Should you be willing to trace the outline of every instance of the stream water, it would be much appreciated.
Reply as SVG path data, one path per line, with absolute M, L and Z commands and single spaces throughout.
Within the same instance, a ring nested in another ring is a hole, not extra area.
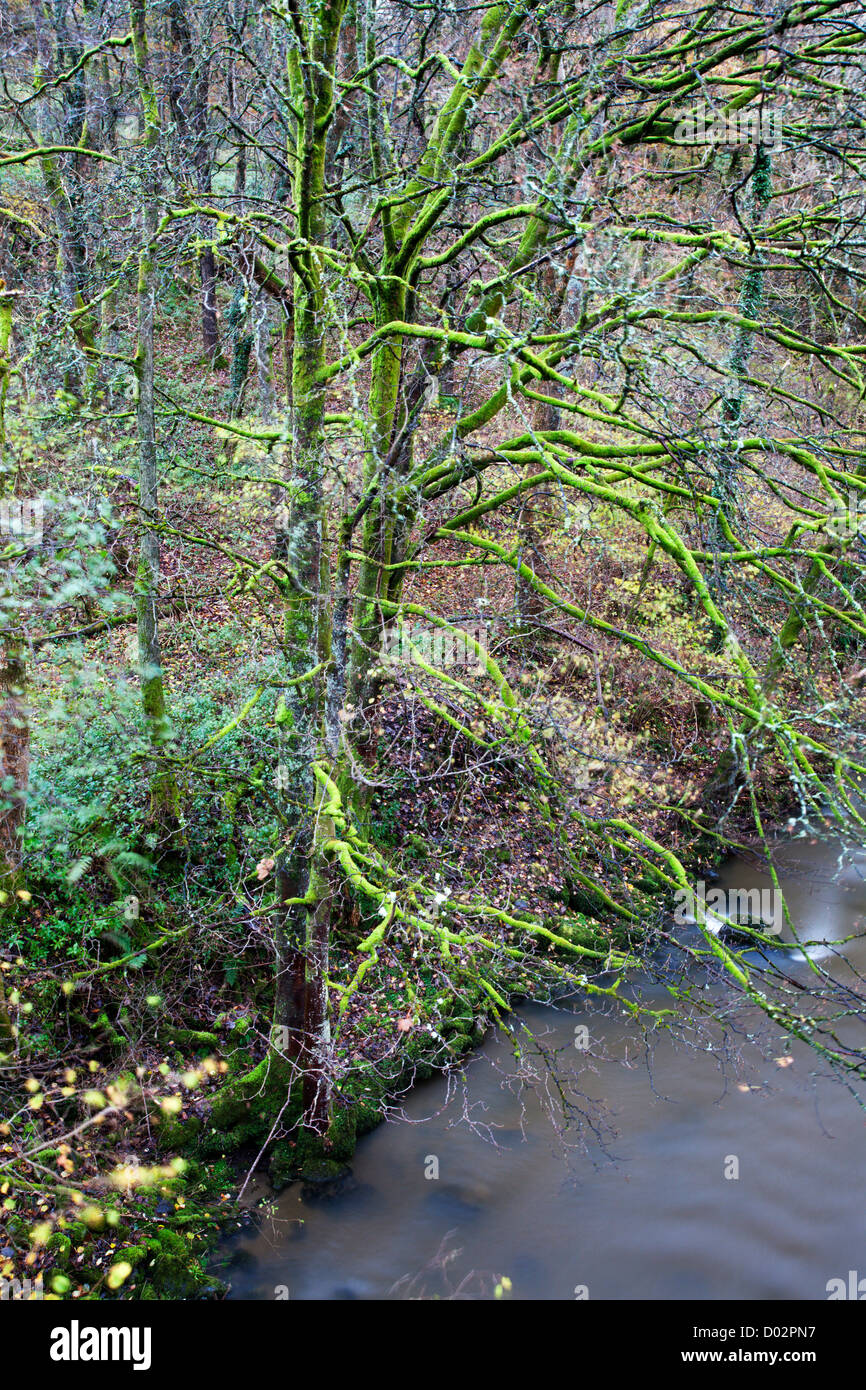
M 519 1065 L 506 1037 L 492 1038 L 459 1075 L 418 1086 L 406 1100 L 402 1119 L 383 1125 L 360 1142 L 353 1163 L 353 1179 L 339 1195 L 316 1200 L 297 1183 L 275 1198 L 273 1214 L 225 1239 L 214 1270 L 231 1285 L 232 1299 L 491 1298 L 496 1279 L 507 1275 L 514 1299 L 826 1299 L 828 1280 L 866 1277 L 866 1204 L 862 1201 L 866 1113 L 805 1044 L 784 1052 L 779 1035 L 758 1011 L 737 1011 L 734 1029 L 703 1025 L 689 1040 L 661 1029 L 649 1048 L 642 1028 L 617 1010 L 606 1015 L 582 1000 L 563 1010 L 528 1006 L 519 1015 L 538 1041 L 519 1031 L 527 1056 Z M 854 1026 L 866 1035 L 866 990 L 856 978 L 866 971 L 866 937 L 834 948 L 866 919 L 866 857 L 851 858 L 839 870 L 837 846 L 792 840 L 779 855 L 780 877 L 799 939 L 827 942 L 809 949 L 864 997 L 863 1015 Z M 715 887 L 768 887 L 769 880 L 743 860 L 732 859 Z M 646 980 L 641 994 L 659 1004 L 669 1002 L 661 985 Z M 715 984 L 704 994 L 723 1013 L 726 986 Z M 802 954 L 788 970 L 808 979 L 810 967 Z M 587 1027 L 588 1049 L 575 1047 L 581 1025 Z

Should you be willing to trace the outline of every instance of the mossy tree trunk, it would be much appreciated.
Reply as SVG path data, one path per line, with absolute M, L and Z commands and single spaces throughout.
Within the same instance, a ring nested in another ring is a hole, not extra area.
M 325 680 L 314 675 L 330 661 L 330 604 L 324 488 L 324 386 L 318 378 L 326 362 L 326 307 L 319 247 L 325 238 L 324 199 L 327 134 L 333 111 L 333 74 L 343 3 L 308 18 L 287 56 L 289 84 L 297 117 L 288 152 L 299 238 L 304 245 L 293 260 L 294 334 L 292 356 L 292 428 L 289 475 L 286 485 L 290 514 L 285 547 L 286 591 L 284 658 L 289 683 L 284 697 L 282 774 L 278 783 L 292 835 L 278 862 L 276 930 L 278 985 L 275 1022 L 289 1030 L 290 1046 L 304 1070 L 305 1121 L 310 1129 L 323 1133 L 329 1123 L 330 1030 L 327 981 L 330 928 L 329 868 L 322 849 L 334 832 L 321 811 L 316 762 L 325 755 Z
M 159 585 L 159 540 L 156 528 L 159 516 L 158 477 L 154 398 L 154 331 L 156 288 L 156 236 L 158 224 L 159 188 L 156 161 L 160 130 L 158 103 L 149 68 L 146 0 L 130 0 L 134 55 L 145 130 L 142 223 L 138 275 L 138 340 L 134 361 L 136 384 L 136 414 L 139 449 L 139 492 L 141 543 L 136 588 L 138 653 L 143 709 L 156 762 L 150 785 L 151 816 L 170 831 L 179 820 L 179 796 L 175 776 L 160 761 L 170 734 L 159 638 L 157 608 Z

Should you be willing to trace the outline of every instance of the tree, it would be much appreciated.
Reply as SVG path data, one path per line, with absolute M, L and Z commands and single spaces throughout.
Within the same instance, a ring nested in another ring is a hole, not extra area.
M 275 627 L 273 672 L 241 701 L 232 731 L 277 687 L 275 765 L 242 783 L 275 802 L 280 828 L 273 860 L 274 1047 L 236 1089 L 246 1099 L 261 1089 L 335 1151 L 347 1107 L 339 1043 L 355 999 L 391 950 L 445 981 L 451 993 L 473 990 L 495 1018 L 528 977 L 618 998 L 628 963 L 660 936 L 702 961 L 718 962 L 743 996 L 857 1076 L 864 1061 L 840 1045 L 831 1017 L 805 1018 L 796 988 L 704 924 L 697 945 L 676 941 L 664 913 L 700 855 L 745 823 L 773 867 L 767 812 L 833 821 L 849 836 L 863 835 L 857 795 L 866 764 L 840 650 L 860 652 L 865 636 L 860 539 L 833 534 L 840 507 L 864 490 L 855 412 L 862 397 L 862 45 L 856 6 L 843 0 L 681 11 L 662 0 L 601 11 L 566 0 L 461 8 L 400 3 L 172 8 L 162 91 L 149 67 L 145 7 L 130 8 L 144 148 L 118 154 L 124 176 L 140 178 L 143 236 L 117 235 L 103 294 L 121 291 L 133 256 L 138 260 L 137 412 L 143 543 L 138 599 L 145 700 L 167 805 L 174 802 L 178 762 L 193 779 L 224 731 L 183 758 L 168 748 L 156 624 L 159 534 L 199 547 L 231 566 L 225 596 Z M 458 746 L 468 781 L 493 765 L 508 775 L 560 874 L 571 921 L 567 932 L 469 882 L 447 902 L 434 877 L 388 855 L 373 833 L 378 800 L 389 773 L 379 734 L 394 703 L 406 731 L 420 714 Z M 234 277 L 232 394 L 221 412 L 154 350 L 156 265 L 176 284 L 191 236 L 212 260 L 206 309 L 215 308 L 218 276 Z M 273 544 L 233 533 L 230 501 L 221 533 L 159 516 L 156 491 L 156 431 L 218 433 L 221 459 L 195 468 L 234 501 L 259 484 L 273 498 Z M 696 728 L 722 728 L 695 777 L 668 794 L 665 773 L 617 722 L 619 702 L 638 725 L 642 690 L 658 735 L 686 709 Z M 286 398 L 255 416 L 243 394 L 252 349 L 246 307 L 267 296 L 285 326 Z M 591 653 L 582 705 L 551 687 L 560 665 L 553 642 Z M 474 675 L 431 659 L 432 637 L 460 645 Z M 435 580 L 458 575 L 461 601 L 438 601 Z M 246 472 L 231 456 L 234 441 L 262 455 Z M 178 134 L 174 167 L 162 136 L 168 111 Z M 709 815 L 697 784 L 714 773 L 716 804 Z M 64 321 L 80 325 L 94 307 L 82 297 Z M 407 669 L 388 659 L 395 643 L 414 655 Z M 590 972 L 613 967 L 613 985 Z
M 139 502 L 142 518 L 141 549 L 137 583 L 138 658 L 140 662 L 143 706 L 155 752 L 171 738 L 163 680 L 156 605 L 159 586 L 158 475 L 154 397 L 154 327 L 156 288 L 155 243 L 159 219 L 159 185 L 153 163 L 160 134 L 158 105 L 149 67 L 145 0 L 131 0 L 130 6 L 135 64 L 145 132 L 142 201 L 142 235 L 138 266 L 138 344 L 133 361 L 137 386 L 136 408 L 139 444 Z M 154 818 L 171 825 L 179 816 L 178 790 L 172 773 L 161 768 L 154 775 L 151 788 L 151 807 Z

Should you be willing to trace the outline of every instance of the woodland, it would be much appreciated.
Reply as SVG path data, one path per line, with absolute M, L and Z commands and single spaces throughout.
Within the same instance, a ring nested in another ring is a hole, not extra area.
M 760 862 L 778 889 L 777 846 L 800 836 L 866 844 L 866 545 L 866 185 L 866 26 L 857 0 L 510 0 L 0 0 L 0 1278 L 41 1278 L 57 1299 L 218 1298 L 206 1254 L 254 1172 L 320 1186 L 340 1182 L 360 1137 L 391 1115 L 417 1081 L 455 1069 L 527 999 L 621 1010 L 649 1033 L 672 1026 L 683 998 L 701 1015 L 694 970 L 725 985 L 730 1011 L 759 1008 L 772 1038 L 805 1044 L 859 1100 L 866 1080 L 863 984 L 816 960 L 804 980 L 785 960 L 803 942 L 758 918 L 679 924 L 672 909 L 735 850 Z M 634 983 L 647 974 L 664 985 L 666 1004 Z

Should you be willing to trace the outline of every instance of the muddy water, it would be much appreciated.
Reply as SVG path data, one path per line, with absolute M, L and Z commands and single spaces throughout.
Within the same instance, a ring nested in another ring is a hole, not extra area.
M 761 1015 L 738 1012 L 735 1035 L 713 1025 L 685 1037 L 656 1033 L 649 1049 L 641 1028 L 619 1013 L 604 1017 L 578 999 L 563 1010 L 529 1007 L 520 1015 L 536 1041 L 519 1032 L 526 1057 L 519 1067 L 505 1038 L 492 1039 L 459 1077 L 419 1086 L 404 1107 L 404 1119 L 382 1126 L 359 1144 L 348 1189 L 328 1200 L 314 1199 L 295 1184 L 277 1198 L 272 1216 L 226 1240 L 216 1269 L 240 1299 L 372 1299 L 418 1297 L 491 1298 L 495 1279 L 507 1275 L 515 1299 L 826 1299 L 827 1281 L 856 1270 L 866 1278 L 866 1206 L 863 1197 L 866 1114 L 806 1048 L 796 1044 L 786 1066 L 782 1045 Z M 808 948 L 865 994 L 854 973 L 866 971 L 866 939 L 834 947 L 866 918 L 866 861 L 849 860 L 838 872 L 838 848 L 799 840 L 782 854 L 783 884 L 799 940 L 829 943 Z M 768 887 L 768 879 L 734 859 L 716 887 Z M 728 1000 L 723 986 L 702 993 L 722 1012 Z M 665 1001 L 661 987 L 645 981 L 645 997 Z M 802 955 L 789 969 L 808 979 L 809 965 Z M 588 1051 L 575 1046 L 582 1025 L 588 1030 Z

